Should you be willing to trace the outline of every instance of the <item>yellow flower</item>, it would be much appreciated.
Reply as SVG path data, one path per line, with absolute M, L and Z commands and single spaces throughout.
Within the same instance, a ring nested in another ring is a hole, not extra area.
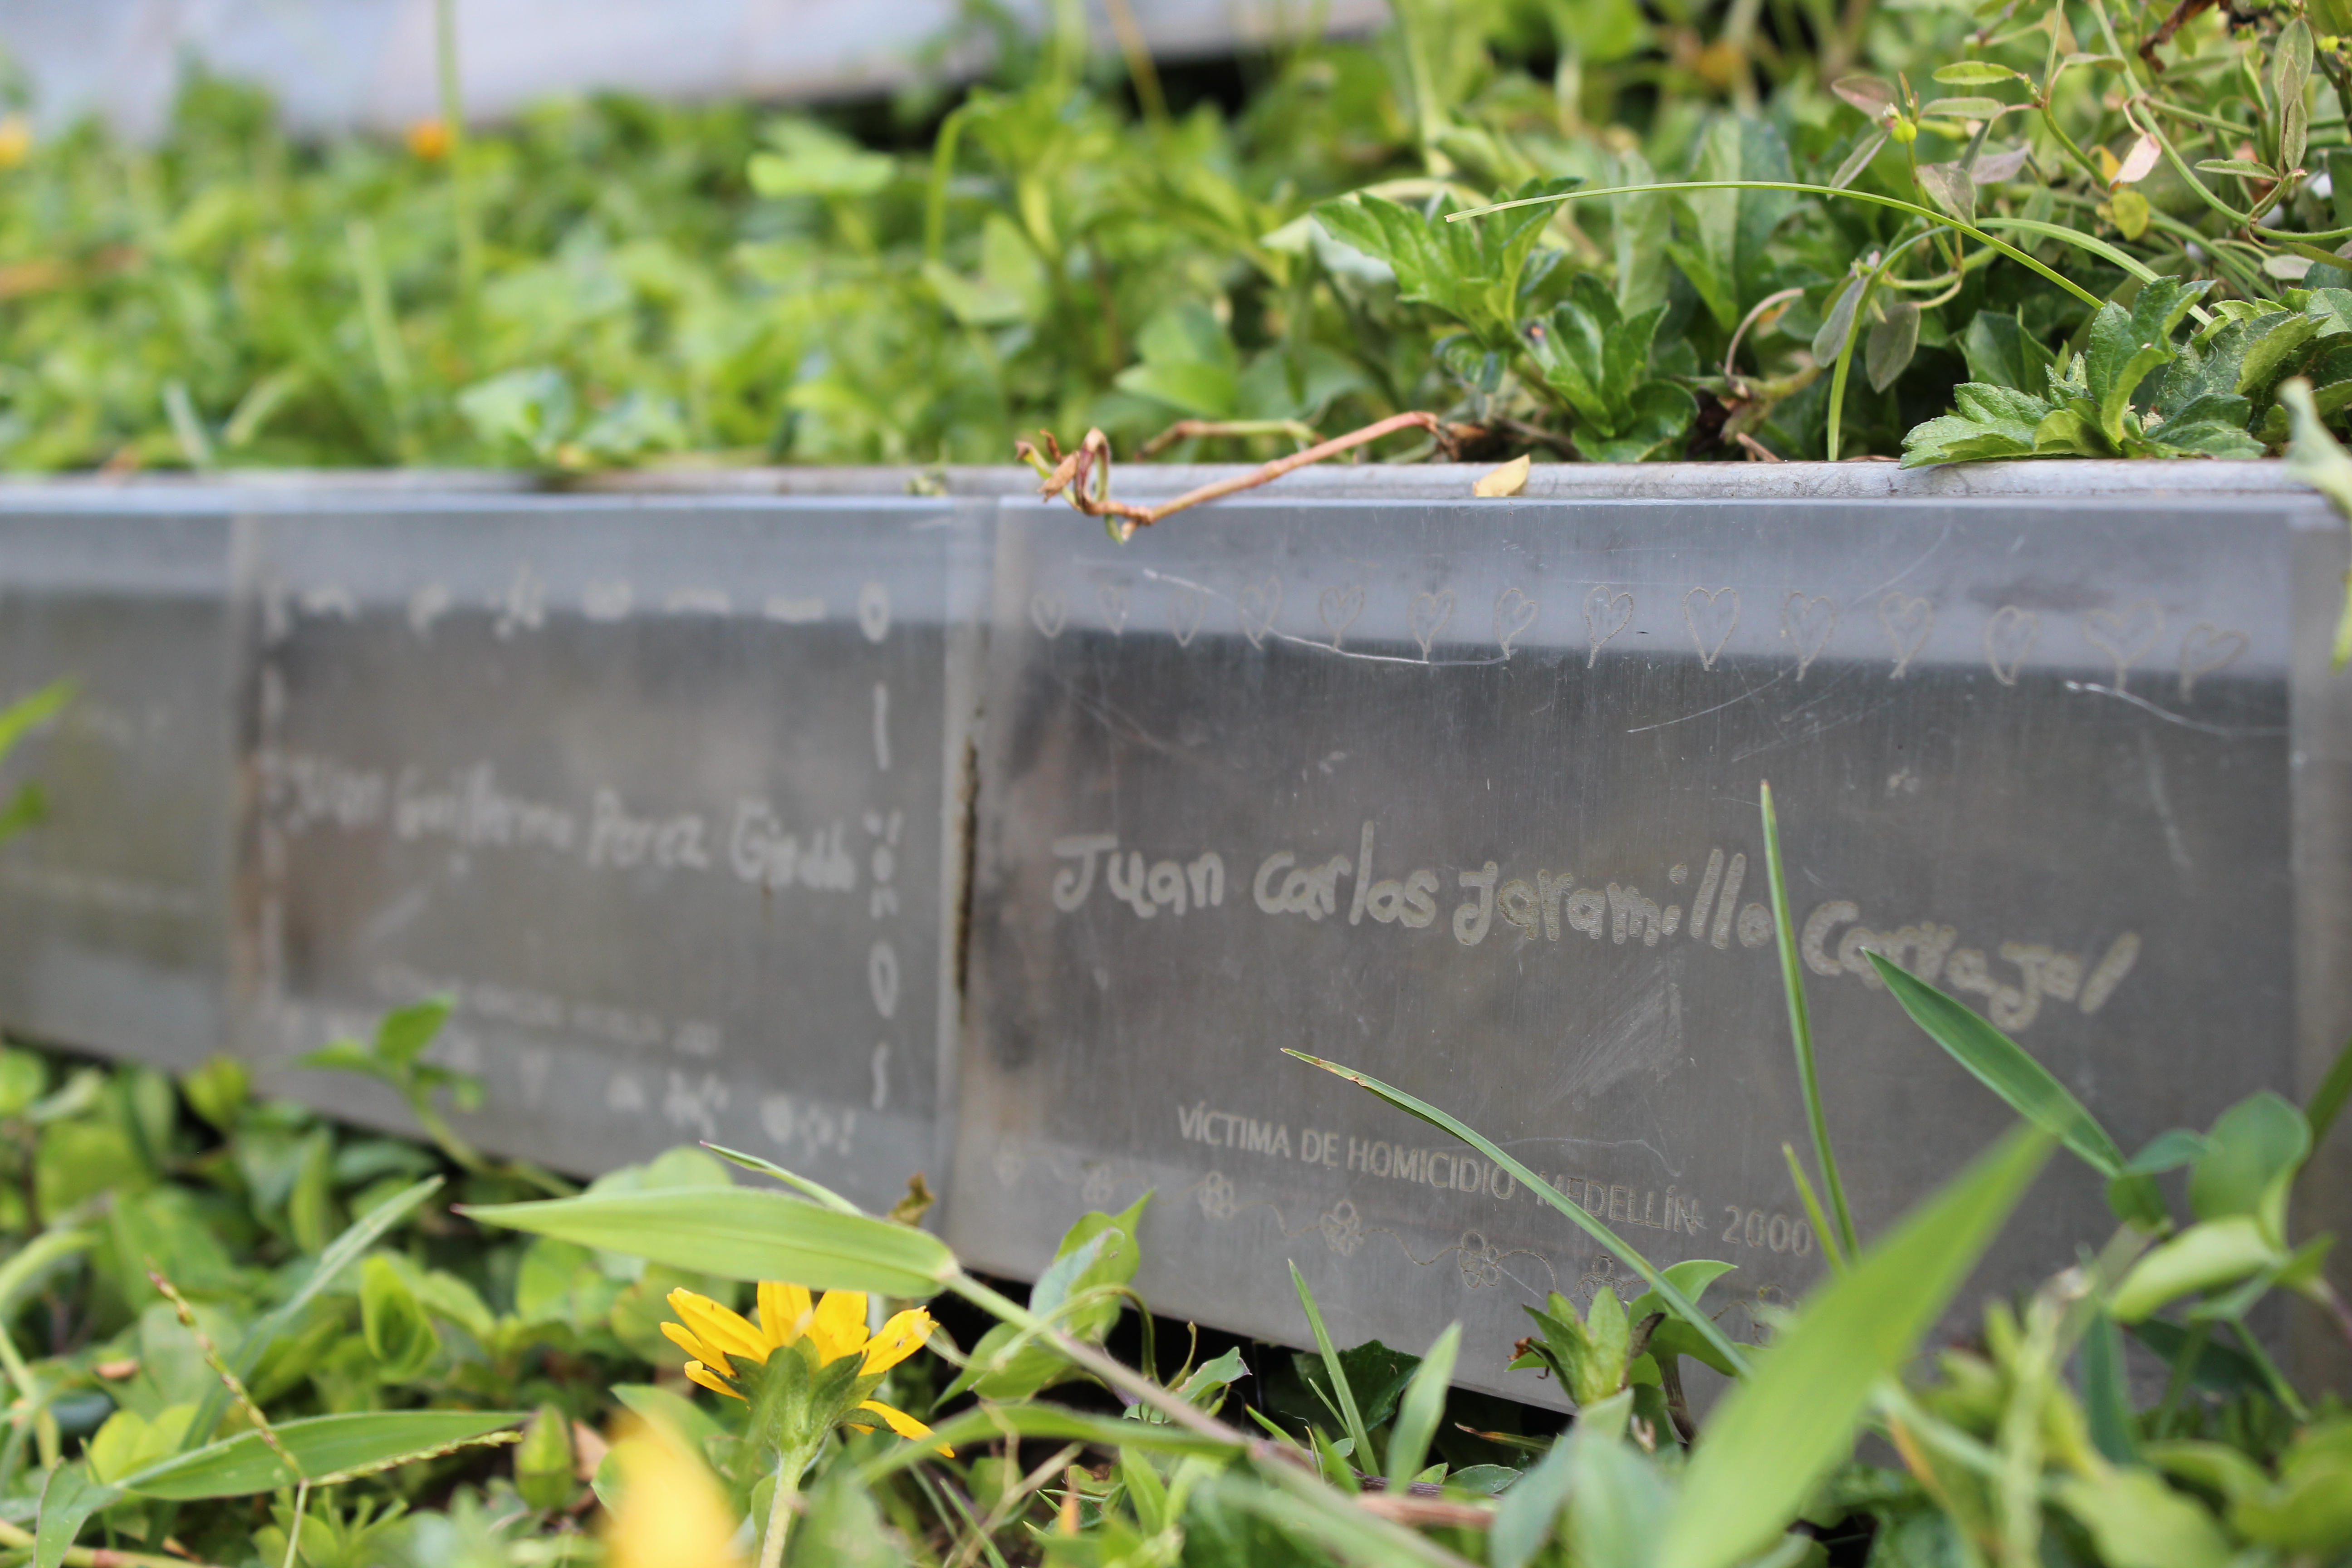
M 437 118 L 427 118 L 413 122 L 405 132 L 405 141 L 412 153 L 420 159 L 430 161 L 439 160 L 447 154 L 451 140 L 446 124 Z
M 12 168 L 22 164 L 30 154 L 34 139 L 31 124 L 20 114 L 11 113 L 0 118 L 0 168 Z
M 806 1288 L 766 1280 L 758 1285 L 758 1324 L 716 1301 L 684 1289 L 672 1290 L 667 1299 L 681 1321 L 662 1323 L 662 1332 L 690 1357 L 684 1371 L 698 1385 L 730 1398 L 745 1398 L 734 1385 L 736 1361 L 764 1366 L 771 1354 L 805 1339 L 821 1365 L 850 1356 L 862 1356 L 861 1376 L 878 1374 L 906 1360 L 925 1343 L 936 1323 L 924 1308 L 898 1311 L 873 1335 L 867 1330 L 867 1296 L 862 1291 L 829 1291 L 813 1302 Z M 901 1436 L 919 1441 L 931 1436 L 929 1426 L 878 1401 L 866 1400 L 857 1410 L 873 1414 Z M 856 1430 L 870 1431 L 872 1423 L 851 1422 Z
M 662 1429 L 639 1426 L 614 1443 L 611 1451 L 622 1476 L 622 1495 L 605 1530 L 608 1568 L 742 1568 L 742 1558 L 732 1549 L 737 1522 L 720 1488 L 705 1465 L 673 1435 Z

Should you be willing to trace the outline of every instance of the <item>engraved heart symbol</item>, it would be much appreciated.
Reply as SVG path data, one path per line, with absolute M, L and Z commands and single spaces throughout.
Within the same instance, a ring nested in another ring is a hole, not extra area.
M 1695 586 L 1685 592 L 1681 603 L 1681 615 L 1701 657 L 1703 669 L 1711 670 L 1739 621 L 1740 597 L 1737 590 L 1729 586 L 1713 589 Z M 1727 614 L 1722 603 L 1728 598 Z M 1705 607 L 1697 607 L 1702 600 Z
M 1588 592 L 1583 603 L 1583 614 L 1590 647 L 1588 668 L 1594 667 L 1600 650 L 1629 624 L 1636 606 L 1631 593 L 1612 591 L 1608 585 L 1596 585 Z
M 1838 625 L 1839 612 L 1834 603 L 1824 595 L 1810 596 L 1797 591 L 1788 596 L 1782 610 L 1782 631 L 1797 651 L 1796 679 L 1801 682 L 1809 668 L 1825 647 Z
M 1242 630 L 1254 647 L 1260 646 L 1279 612 L 1282 597 L 1282 586 L 1278 575 L 1271 575 L 1263 582 L 1245 584 L 1236 595 L 1235 602 Z
M 1059 595 L 1041 591 L 1034 595 L 1030 603 L 1030 614 L 1033 623 L 1044 637 L 1049 639 L 1056 637 L 1066 623 L 1067 611 L 1066 601 Z
M 1121 635 L 1129 610 L 1129 592 L 1126 584 L 1106 583 L 1097 585 L 1096 598 L 1103 619 L 1116 636 Z
M 1437 637 L 1450 622 L 1455 607 L 1455 593 L 1450 588 L 1435 593 L 1423 592 L 1416 595 L 1409 607 L 1408 621 L 1410 632 L 1427 659 Z
M 1318 618 L 1332 636 L 1332 646 L 1335 650 L 1340 647 L 1346 631 L 1360 615 L 1364 601 L 1364 588 L 1360 584 L 1342 589 L 1335 585 L 1323 588 L 1318 595 Z
M 1202 624 L 1209 596 L 1206 588 L 1187 584 L 1171 588 L 1169 602 L 1169 613 L 1171 630 L 1180 647 L 1188 647 Z
M 2016 686 L 2020 670 L 2036 645 L 2040 631 L 2040 616 L 2015 605 L 2003 605 L 1988 620 L 1982 639 L 1991 674 L 2004 686 Z
M 1538 602 L 1528 597 L 1517 587 L 1506 587 L 1495 603 L 1494 626 L 1496 638 L 1507 659 L 1511 654 L 1513 641 L 1527 631 L 1538 617 L 1540 608 Z
M 2116 668 L 2115 689 L 2120 693 L 2126 691 L 2128 668 L 2153 647 L 2162 633 L 2165 616 L 2154 600 L 2141 600 L 2127 607 L 2121 615 L 2103 609 L 2089 611 L 2083 618 L 2079 628 L 2084 639 L 2113 659 Z
M 1887 594 L 1879 602 L 1876 614 L 1895 650 L 1895 661 L 1889 679 L 1901 679 L 1932 631 L 1935 616 L 1932 602 L 1923 596 L 1907 596 L 1898 591 Z
M 2246 633 L 2220 627 L 2209 621 L 2200 621 L 2189 629 L 2182 640 L 2179 661 L 2179 696 L 2184 704 L 2191 699 L 2197 680 L 2234 662 L 2251 645 Z

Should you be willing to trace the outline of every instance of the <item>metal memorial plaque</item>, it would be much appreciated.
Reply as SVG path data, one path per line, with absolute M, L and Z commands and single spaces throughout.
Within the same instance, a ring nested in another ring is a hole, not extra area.
M 386 1007 L 441 993 L 457 998 L 440 1059 L 482 1077 L 488 1105 L 467 1124 L 489 1147 L 583 1173 L 698 1139 L 752 1150 L 886 1206 L 918 1170 L 940 1176 L 940 1058 L 948 834 L 961 823 L 943 782 L 959 776 L 985 563 L 984 515 L 950 501 L 622 501 L 552 498 L 257 520 L 254 562 L 257 663 L 252 686 L 247 1047 L 270 1061 L 367 1028 Z
M 1465 1118 L 1661 1262 L 1712 1256 L 1738 1265 L 1710 1300 L 1793 1300 L 1823 1268 L 1781 1152 L 1807 1149 L 1761 864 L 1758 783 L 1775 788 L 1833 1138 L 1866 1236 L 1999 1136 L 2010 1114 L 1906 1021 L 1864 960 L 1874 948 L 1969 1000 L 2056 1071 L 2130 1146 L 2263 1088 L 2296 1089 L 2298 904 L 2290 671 L 2294 608 L 2297 535 L 2342 529 L 2307 496 L 2253 499 L 1230 504 L 1178 517 L 1120 547 L 1070 513 L 1008 501 L 999 527 L 951 1239 L 975 1265 L 1033 1273 L 1076 1215 L 1155 1190 L 1138 1286 L 1159 1310 L 1297 1343 L 1305 1329 L 1284 1259 L 1303 1268 L 1342 1343 L 1374 1337 L 1417 1352 L 1451 1319 L 1465 1322 L 1465 1380 L 1533 1401 L 1557 1398 L 1549 1384 L 1503 1370 L 1528 1303 L 1556 1288 L 1581 1300 L 1622 1272 L 1567 1221 L 1463 1144 L 1280 1054 L 1288 1046 L 1359 1068 Z M 2014 1282 L 2062 1267 L 2110 1229 L 2095 1177 L 2061 1159 L 2022 1210 L 1991 1268 Z
M 48 803 L 42 822 L 0 846 L 0 1021 L 17 1036 L 184 1067 L 222 1047 L 226 1036 L 236 661 L 231 637 L 231 522 L 222 504 L 145 497 L 78 499 L 37 493 L 0 495 L 0 700 L 13 701 L 62 679 L 76 693 L 62 713 L 27 735 L 8 763 L 7 795 L 36 782 Z

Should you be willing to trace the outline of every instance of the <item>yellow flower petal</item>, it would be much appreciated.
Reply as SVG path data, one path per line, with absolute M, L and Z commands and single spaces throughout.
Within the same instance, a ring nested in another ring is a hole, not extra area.
M 813 1309 L 810 1292 L 801 1286 L 774 1281 L 761 1281 L 758 1287 L 758 1302 L 761 1333 L 770 1344 L 779 1349 L 794 1342 L 806 1329 Z
M 925 1343 L 935 1324 L 926 1310 L 918 1308 L 901 1311 L 891 1318 L 867 1343 L 862 1372 L 868 1374 L 887 1370 L 904 1361 Z
M 806 1331 L 824 1363 L 861 1351 L 867 1342 L 866 1294 L 862 1291 L 829 1291 L 818 1301 Z
M 931 1428 L 894 1408 L 877 1401 L 868 1400 L 860 1405 L 859 1409 L 878 1415 L 895 1433 L 908 1439 L 919 1441 L 932 1437 Z M 935 1444 L 940 1452 L 950 1458 L 954 1457 L 952 1449 L 947 1444 Z
M 686 1352 L 692 1361 L 709 1363 L 716 1367 L 722 1375 L 732 1375 L 733 1368 L 725 1356 L 707 1346 L 689 1331 L 679 1324 L 665 1321 L 659 1326 L 663 1334 Z
M 685 1368 L 686 1375 L 693 1382 L 703 1387 L 726 1396 L 746 1402 L 743 1397 L 700 1362 L 688 1362 Z
M 618 1440 L 610 1450 L 624 1479 L 619 1504 L 604 1531 L 608 1568 L 675 1568 L 678 1564 L 693 1564 L 695 1568 L 744 1568 L 744 1560 L 733 1544 L 738 1523 L 723 1490 L 705 1464 L 678 1440 L 666 1433 L 649 1432 Z
M 681 1288 L 669 1292 L 668 1303 L 696 1337 L 723 1356 L 740 1358 L 764 1364 L 770 1347 L 749 1321 L 716 1301 Z

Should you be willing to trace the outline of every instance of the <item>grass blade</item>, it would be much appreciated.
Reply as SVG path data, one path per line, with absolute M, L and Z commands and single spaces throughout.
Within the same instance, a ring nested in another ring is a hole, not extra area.
M 1726 1394 L 1696 1447 L 1682 1496 L 1657 1559 L 1663 1568 L 1727 1568 L 1767 1546 L 1797 1513 L 1822 1476 L 1848 1455 L 1876 1386 L 1907 1363 L 2047 1161 L 2053 1140 L 2037 1127 L 2019 1127 L 1907 1215 L 1843 1274 L 1809 1297 L 1795 1322 L 1754 1374 Z
M 1393 1424 L 1386 1458 L 1390 1489 L 1401 1495 L 1423 1468 L 1442 1415 L 1461 1342 L 1461 1324 L 1453 1322 L 1435 1341 L 1412 1376 Z
M 2066 1147 L 2110 1180 L 2125 1173 L 2126 1157 L 2107 1131 L 2050 1071 L 1985 1019 L 1951 996 L 1920 980 L 1876 952 L 1869 952 L 1870 963 L 1909 1016 L 1950 1056 L 2021 1116 L 2058 1137 Z
M 254 1429 L 145 1468 L 118 1483 L 123 1491 L 166 1500 L 189 1500 L 249 1495 L 310 1481 L 323 1484 L 379 1471 L 478 1444 L 512 1442 L 520 1436 L 512 1429 L 530 1418 L 530 1412 L 414 1410 L 331 1415 L 276 1424 L 268 1434 Z
M 1829 1224 L 1818 1196 L 1790 1143 L 1783 1142 L 1784 1158 L 1809 1219 L 1821 1241 L 1833 1272 L 1843 1274 L 1848 1267 L 1843 1251 Z
M 467 1206 L 459 1210 L 470 1218 L 730 1279 L 789 1281 L 814 1289 L 849 1289 L 902 1298 L 928 1298 L 958 1274 L 956 1259 L 944 1243 L 927 1232 L 858 1214 L 845 1214 L 768 1190 L 731 1186 L 595 1194 L 537 1202 Z
M 1447 1132 L 1477 1150 L 1597 1240 L 1620 1261 L 1627 1265 L 1732 1366 L 1745 1375 L 1748 1363 L 1736 1345 L 1680 1289 L 1642 1254 L 1507 1151 L 1449 1114 L 1409 1094 L 1347 1067 L 1285 1047 L 1285 1053 L 1358 1085 L 1391 1105 Z
M 1760 785 L 1761 816 L 1768 879 L 1793 1048 L 1811 1133 L 1824 1187 L 1837 1223 L 1837 1232 L 1847 1256 L 1859 1256 L 1861 1247 L 1831 1143 L 1820 1091 L 1814 1048 L 1793 921 L 1788 899 L 1770 786 L 1766 782 Z
M 1289 1265 L 1294 1284 L 1310 1325 L 1311 1331 L 1339 1405 L 1340 1415 L 1348 1436 L 1353 1440 L 1352 1463 L 1360 1469 L 1369 1469 L 1375 1462 L 1369 1436 L 1350 1384 L 1309 1287 L 1293 1260 Z

